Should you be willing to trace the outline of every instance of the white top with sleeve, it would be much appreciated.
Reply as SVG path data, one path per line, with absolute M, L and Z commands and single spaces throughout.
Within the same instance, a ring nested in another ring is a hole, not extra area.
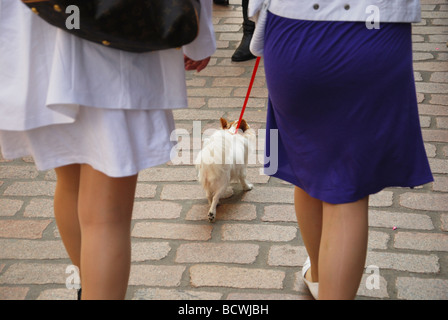
M 421 9 L 419 0 L 249 0 L 248 14 L 250 19 L 256 22 L 256 28 L 250 44 L 250 51 L 257 56 L 263 56 L 264 46 L 264 36 L 267 13 L 269 11 L 276 15 L 287 18 L 299 20 L 320 21 L 336 21 L 359 22 L 365 22 L 368 27 L 373 24 L 378 25 L 382 23 L 408 23 L 419 22 L 421 19 Z
M 288 18 L 302 20 L 333 21 L 366 21 L 375 9 L 379 12 L 380 22 L 419 22 L 421 19 L 421 9 L 419 0 L 270 0 L 269 11 L 277 15 Z M 265 0 L 249 0 L 249 16 L 252 17 L 260 10 Z
M 212 0 L 201 0 L 200 31 L 196 39 L 181 50 L 173 49 L 143 53 L 131 53 L 105 47 L 74 36 L 47 23 L 36 15 L 19 0 L 0 0 L 0 130 L 22 131 L 54 124 L 71 123 L 75 121 L 80 105 L 90 107 L 107 109 L 146 110 L 187 108 L 187 100 L 184 63 L 183 54 L 194 60 L 200 60 L 212 55 L 217 50 L 212 20 Z

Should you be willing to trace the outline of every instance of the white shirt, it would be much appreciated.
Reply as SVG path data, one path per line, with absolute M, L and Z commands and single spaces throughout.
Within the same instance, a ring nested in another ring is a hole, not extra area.
M 249 0 L 248 14 L 251 20 L 256 21 L 256 28 L 250 44 L 250 49 L 253 54 L 257 56 L 262 56 L 264 51 L 264 37 L 267 12 L 269 11 L 276 15 L 287 18 L 299 20 L 322 21 L 351 21 L 366 22 L 366 25 L 371 24 L 377 24 L 389 22 L 404 23 L 419 22 L 421 19 L 421 9 L 419 0 Z
M 372 10 L 378 10 L 380 18 L 380 22 L 419 22 L 421 18 L 420 0 L 270 0 L 269 11 L 280 16 L 293 19 L 306 20 L 329 21 L 366 21 L 373 12 Z M 265 0 L 249 0 L 249 17 L 255 16 L 262 6 Z
M 183 47 L 183 50 L 173 49 L 139 54 L 112 49 L 78 38 L 50 25 L 38 17 L 19 0 L 0 0 L 0 130 L 27 130 L 52 124 L 69 123 L 74 121 L 81 105 L 92 107 L 116 109 L 174 109 L 187 107 L 187 99 L 183 53 L 195 60 L 200 60 L 212 55 L 217 50 L 212 20 L 212 0 L 201 0 L 200 29 L 198 37 L 191 43 Z

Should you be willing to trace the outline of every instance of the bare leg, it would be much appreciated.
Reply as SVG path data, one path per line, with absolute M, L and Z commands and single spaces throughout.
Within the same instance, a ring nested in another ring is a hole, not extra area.
M 299 188 L 295 187 L 294 197 L 295 209 L 297 219 L 302 237 L 311 262 L 311 272 L 308 271 L 306 275 L 307 280 L 314 282 L 319 282 L 318 270 L 319 262 L 319 250 L 321 238 L 322 222 L 322 201 L 311 197 L 306 192 Z
M 319 254 L 319 299 L 354 299 L 358 289 L 364 268 L 367 251 L 368 233 L 368 196 L 356 202 L 336 205 L 323 203 L 323 216 L 322 235 Z
M 79 187 L 80 165 L 69 165 L 64 167 L 56 168 L 55 170 L 57 177 L 57 181 L 54 199 L 54 212 L 56 221 L 61 237 L 67 252 L 73 264 L 79 268 L 80 264 L 81 238 L 81 233 L 78 216 L 78 197 Z
M 83 289 L 82 298 L 103 300 L 108 299 L 124 299 L 127 288 L 130 270 L 130 259 L 131 251 L 130 228 L 137 179 L 137 175 L 123 178 L 111 178 L 87 165 L 81 165 L 79 200 L 78 208 L 80 225 L 82 232 L 81 261 L 82 285 Z

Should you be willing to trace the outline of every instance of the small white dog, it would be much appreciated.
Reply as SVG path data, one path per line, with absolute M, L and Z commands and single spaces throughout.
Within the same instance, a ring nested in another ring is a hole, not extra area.
M 204 142 L 204 146 L 197 156 L 196 161 L 196 167 L 198 171 L 198 179 L 205 190 L 210 206 L 208 217 L 210 222 L 214 221 L 216 217 L 216 208 L 219 202 L 220 198 L 224 197 L 227 189 L 234 180 L 239 181 L 245 191 L 251 190 L 254 186 L 246 180 L 246 170 L 248 162 L 248 156 L 252 139 L 256 139 L 254 130 L 250 128 L 246 121 L 242 120 L 238 133 L 235 133 L 238 121 L 230 123 L 222 117 L 220 120 L 222 129 L 215 132 Z

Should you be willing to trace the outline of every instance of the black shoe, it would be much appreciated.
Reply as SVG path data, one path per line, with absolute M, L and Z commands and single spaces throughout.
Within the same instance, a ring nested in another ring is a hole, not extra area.
M 82 290 L 83 289 L 78 289 L 77 294 L 77 300 L 81 300 Z
M 254 59 L 257 57 L 253 55 L 250 50 L 250 45 L 254 30 L 254 26 L 252 21 L 252 23 L 245 23 L 243 26 L 244 31 L 243 32 L 243 36 L 242 40 L 240 44 L 232 56 L 232 61 L 236 62 L 240 62 L 249 60 Z
M 229 5 L 229 0 L 213 0 L 214 3 L 218 5 L 222 5 L 225 6 Z

